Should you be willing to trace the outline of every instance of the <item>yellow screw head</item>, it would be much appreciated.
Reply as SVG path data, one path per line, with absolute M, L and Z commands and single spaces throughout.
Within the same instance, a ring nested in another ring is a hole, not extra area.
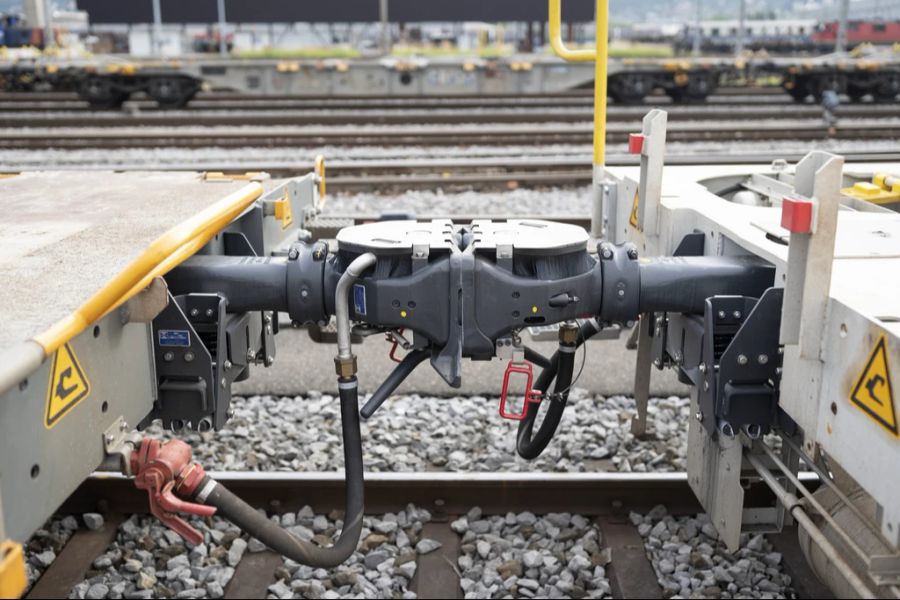
M 400 313 L 400 315 L 402 318 L 406 318 L 407 316 L 407 311 L 405 310 L 401 310 Z
M 534 304 L 531 308 L 531 312 L 533 313 L 537 313 L 538 311 L 538 307 L 535 305 Z

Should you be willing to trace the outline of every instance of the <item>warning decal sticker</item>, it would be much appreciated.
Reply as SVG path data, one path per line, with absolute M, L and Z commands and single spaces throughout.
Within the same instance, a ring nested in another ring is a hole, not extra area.
M 48 387 L 47 407 L 45 415 L 45 427 L 49 429 L 57 423 L 72 409 L 90 394 L 90 384 L 70 344 L 66 344 L 54 354 Z
M 883 334 L 878 341 L 855 385 L 850 395 L 850 400 L 869 417 L 896 436 L 898 435 L 898 426 L 892 385 L 888 362 L 888 358 L 885 338 Z
M 640 198 L 639 197 L 639 192 L 637 189 L 634 196 L 632 209 L 629 221 L 630 225 L 636 228 L 638 227 L 638 210 Z

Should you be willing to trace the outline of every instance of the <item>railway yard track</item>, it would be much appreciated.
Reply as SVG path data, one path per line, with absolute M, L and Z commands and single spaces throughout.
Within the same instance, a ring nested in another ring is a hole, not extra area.
M 126 597 L 150 596 L 252 598 L 275 597 L 335 597 L 365 593 L 380 597 L 460 598 L 464 597 L 625 597 L 664 598 L 682 590 L 670 575 L 670 546 L 683 548 L 680 573 L 709 595 L 755 594 L 761 596 L 830 597 L 806 566 L 792 526 L 773 536 L 747 536 L 741 550 L 730 556 L 696 517 L 699 509 L 683 474 L 640 476 L 617 474 L 430 474 L 394 473 L 367 476 L 367 516 L 363 542 L 348 564 L 330 572 L 297 566 L 233 531 L 216 518 L 192 521 L 204 534 L 203 550 L 190 549 L 142 515 L 147 498 L 124 478 L 95 476 L 86 481 L 62 508 L 60 514 L 86 515 L 67 523 L 69 536 L 26 598 L 89 597 L 115 588 Z M 343 482 L 340 473 L 270 474 L 230 472 L 213 476 L 286 527 L 324 540 L 338 530 Z M 694 573 L 707 561 L 718 570 L 707 582 Z M 747 489 L 748 498 L 761 499 L 768 492 L 757 484 Z
M 363 429 L 367 514 L 359 548 L 347 563 L 333 570 L 308 568 L 284 559 L 219 517 L 190 518 L 204 542 L 191 548 L 147 513 L 147 494 L 123 476 L 97 473 L 88 478 L 26 546 L 30 587 L 27 598 L 267 598 L 322 598 L 683 597 L 832 598 L 805 562 L 794 524 L 775 535 L 743 534 L 739 551 L 728 554 L 691 490 L 686 472 L 688 401 L 678 396 L 653 400 L 647 435 L 631 435 L 634 400 L 620 396 L 607 398 L 574 391 L 564 426 L 544 456 L 528 464 L 500 444 L 514 440 L 509 422 L 497 424 L 496 409 L 477 396 L 448 399 L 396 395 Z M 259 170 L 279 179 L 313 170 L 312 148 L 359 147 L 359 154 L 327 160 L 328 197 L 322 229 L 379 220 L 381 204 L 424 220 L 449 217 L 460 223 L 492 215 L 541 218 L 590 227 L 588 199 L 582 188 L 590 183 L 591 93 L 580 91 L 557 95 L 431 98 L 307 98 L 202 92 L 186 110 L 164 111 L 138 97 L 119 112 L 92 112 L 71 93 L 0 94 L 0 172 L 45 168 L 206 171 L 223 180 Z M 220 432 L 183 434 L 212 476 L 293 534 L 328 546 L 341 528 L 344 485 L 336 399 L 318 392 L 291 398 L 266 395 L 235 397 L 233 418 Z M 827 139 L 819 106 L 796 104 L 779 89 L 723 88 L 704 105 L 673 105 L 666 96 L 654 96 L 643 106 L 610 106 L 607 133 L 609 167 L 640 164 L 622 149 L 650 105 L 669 109 L 668 140 L 677 148 L 665 161 L 671 165 L 768 164 L 775 158 L 798 162 L 807 152 L 766 150 L 764 145 L 797 141 L 796 149 Z M 897 162 L 900 150 L 890 147 L 900 136 L 900 104 L 860 104 L 841 107 L 838 135 L 829 142 L 873 142 L 873 149 L 842 151 L 848 162 Z M 770 489 L 755 475 L 744 489 L 748 503 L 772 502 Z M 734 151 L 698 153 L 690 149 L 709 142 L 733 143 Z M 197 152 L 197 159 L 155 161 L 154 155 Z M 511 192 L 504 200 L 481 193 L 490 189 Z M 464 201 L 444 191 L 470 190 Z M 175 436 L 151 424 L 154 437 Z M 817 479 L 807 472 L 803 481 L 814 489 Z M 247 148 L 270 152 L 256 158 Z

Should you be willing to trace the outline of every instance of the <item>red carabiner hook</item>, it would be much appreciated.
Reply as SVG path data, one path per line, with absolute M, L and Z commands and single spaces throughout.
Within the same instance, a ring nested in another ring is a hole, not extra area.
M 519 421 L 524 419 L 527 413 L 528 403 L 540 403 L 542 399 L 542 392 L 532 389 L 533 375 L 532 363 L 526 361 L 522 362 L 509 361 L 504 376 L 500 400 L 499 413 L 502 418 Z M 521 411 L 517 412 L 508 410 L 507 406 L 510 378 L 513 373 L 526 375 L 526 381 L 524 398 Z
M 393 344 L 392 345 L 389 351 L 389 358 L 394 362 L 398 363 L 402 362 L 402 359 L 397 357 L 396 354 L 399 343 L 399 341 L 394 335 L 393 337 L 389 332 L 386 336 L 386 341 Z M 398 333 L 401 337 L 405 329 L 401 328 Z

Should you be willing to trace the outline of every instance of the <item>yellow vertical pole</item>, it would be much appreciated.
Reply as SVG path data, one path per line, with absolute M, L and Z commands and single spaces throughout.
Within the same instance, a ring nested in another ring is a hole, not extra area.
M 594 170 L 594 183 L 598 184 L 597 175 L 601 176 L 605 162 L 607 95 L 608 45 L 608 0 L 597 0 L 595 12 L 595 31 L 596 41 L 594 103 L 594 132 L 593 136 L 594 144 L 593 158 Z
M 548 0 L 548 17 L 550 28 L 550 43 L 557 55 L 568 61 L 595 61 L 594 113 L 593 126 L 593 160 L 592 173 L 594 200 L 591 221 L 591 235 L 598 238 L 603 237 L 605 232 L 604 205 L 608 202 L 612 183 L 608 181 L 605 171 L 605 149 L 607 97 L 608 55 L 608 0 L 596 0 L 595 9 L 595 27 L 596 47 L 592 50 L 573 50 L 566 47 L 562 39 L 561 30 L 561 0 Z

